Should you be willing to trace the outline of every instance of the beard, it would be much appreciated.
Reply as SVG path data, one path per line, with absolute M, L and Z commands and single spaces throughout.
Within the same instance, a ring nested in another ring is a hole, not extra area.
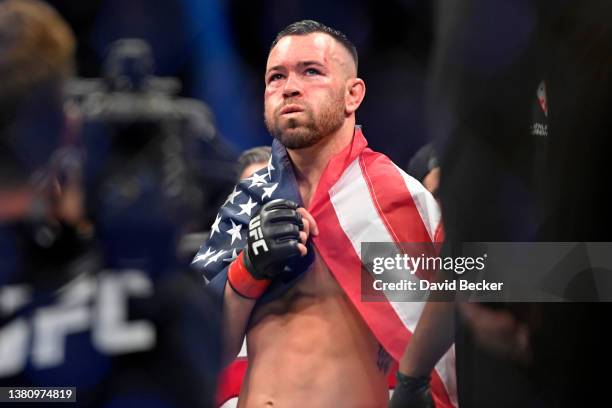
M 284 105 L 279 106 L 271 114 L 266 106 L 265 119 L 265 123 L 269 133 L 288 149 L 303 149 L 313 146 L 330 134 L 336 131 L 341 127 L 345 119 L 344 104 L 342 93 L 332 95 L 322 107 L 318 115 L 316 115 L 310 105 L 304 102 L 287 100 L 286 104 L 297 103 L 304 109 L 297 117 L 284 118 L 278 113 Z

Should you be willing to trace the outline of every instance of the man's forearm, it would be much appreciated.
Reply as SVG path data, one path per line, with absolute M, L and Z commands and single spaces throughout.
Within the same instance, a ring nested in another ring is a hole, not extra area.
M 414 333 L 400 362 L 399 371 L 407 376 L 416 377 L 429 376 L 435 365 L 449 348 L 452 344 L 454 339 L 454 302 L 443 302 L 429 301 L 425 306 Z
M 224 349 L 222 362 L 224 366 L 228 364 L 237 356 L 241 348 L 249 319 L 253 308 L 255 304 L 255 300 L 246 298 L 235 292 L 229 284 L 226 284 L 224 291 L 223 309 L 222 318 L 222 325 Z
M 316 236 L 318 232 L 315 221 L 307 211 L 289 200 L 276 199 L 266 203 L 257 210 L 250 221 L 247 246 L 230 265 L 227 274 L 227 281 L 224 288 L 222 322 L 224 345 L 223 363 L 230 363 L 240 351 L 250 316 L 257 299 L 263 295 L 274 278 L 281 274 L 289 259 L 308 254 L 306 244 L 310 233 Z

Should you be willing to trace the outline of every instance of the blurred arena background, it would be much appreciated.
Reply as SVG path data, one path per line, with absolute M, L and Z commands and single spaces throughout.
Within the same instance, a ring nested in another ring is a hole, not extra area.
M 43 192 L 44 209 L 33 216 L 29 207 L 16 203 L 22 216 L 0 223 L 0 358 L 0 386 L 77 386 L 80 406 L 157 406 L 170 395 L 178 406 L 210 406 L 219 368 L 218 316 L 200 278 L 184 273 L 212 223 L 219 208 L 239 177 L 238 155 L 247 148 L 272 143 L 263 123 L 264 68 L 270 44 L 277 32 L 291 22 L 310 17 L 345 32 L 359 48 L 361 75 L 368 85 L 368 95 L 357 117 L 369 136 L 370 145 L 403 166 L 418 148 L 427 142 L 424 99 L 433 25 L 432 8 L 425 2 L 399 1 L 386 3 L 384 8 L 374 1 L 275 1 L 253 2 L 205 0 L 158 1 L 146 0 L 47 0 L 74 30 L 76 45 L 76 70 L 64 85 L 64 125 L 30 114 L 24 131 L 8 145 L 10 157 L 37 157 L 44 170 L 43 189 L 60 191 L 57 215 L 52 193 Z M 55 344 L 60 356 L 46 363 L 36 356 L 37 350 Z M 52 323 L 46 322 L 43 311 L 53 311 L 59 318 Z M 12 203 L 15 197 L 12 183 L 6 193 Z M 30 67 L 37 56 L 26 55 Z M 33 330 L 44 322 L 49 330 Z M 73 313 L 81 316 L 70 324 Z M 46 215 L 47 204 L 53 215 Z
M 158 306 L 157 298 L 137 309 L 146 317 L 162 310 L 157 329 L 172 333 L 163 344 L 169 350 L 184 349 L 190 353 L 178 357 L 189 369 L 176 378 L 179 392 L 193 372 L 210 381 L 203 406 L 209 406 L 220 364 L 217 360 L 199 361 L 202 344 L 219 351 L 217 314 L 197 316 L 192 310 L 214 310 L 215 299 L 201 299 L 202 279 L 178 271 L 185 271 L 238 177 L 238 157 L 243 150 L 271 143 L 263 121 L 264 68 L 271 40 L 287 23 L 310 18 L 343 31 L 359 50 L 359 74 L 367 85 L 366 97 L 356 116 L 374 150 L 382 152 L 403 168 L 420 148 L 433 139 L 444 142 L 446 184 L 441 195 L 449 241 L 610 241 L 606 175 L 609 161 L 611 35 L 609 6 L 600 13 L 598 1 L 565 2 L 557 8 L 536 1 L 440 2 L 442 14 L 433 9 L 435 2 L 410 0 L 259 0 L 46 0 L 63 16 L 76 34 L 76 75 L 65 84 L 64 112 L 67 120 L 57 152 L 40 134 L 53 133 L 42 124 L 13 147 L 20 154 L 46 160 L 70 201 L 84 199 L 84 210 L 72 218 L 69 230 L 62 219 L 28 219 L 26 235 L 42 251 L 33 275 L 15 276 L 16 252 L 6 244 L 13 233 L 0 230 L 0 333 L 24 328 L 11 326 L 31 317 L 36 307 L 55 308 L 65 282 L 76 283 L 75 276 L 49 275 L 45 256 L 87 257 L 92 265 L 82 271 L 100 273 L 99 282 L 86 277 L 84 286 L 77 285 L 69 306 L 87 309 L 88 323 L 73 329 L 81 334 L 65 346 L 72 366 L 32 377 L 41 384 L 61 385 L 80 376 L 84 386 L 103 384 L 112 358 L 91 346 L 80 329 L 97 330 L 93 311 L 104 284 L 128 297 L 143 294 L 151 287 L 175 315 Z M 545 308 L 524 314 L 550 316 L 534 341 L 535 367 L 526 384 L 542 382 L 559 401 L 577 402 L 596 367 L 609 339 L 593 340 L 600 327 L 609 314 L 608 308 L 572 304 L 568 309 Z M 459 367 L 480 374 L 464 388 L 480 396 L 482 389 L 519 396 L 514 378 L 528 377 L 522 370 L 500 379 L 488 374 L 503 372 L 502 363 L 481 364 L 473 340 L 467 334 Z M 0 353 L 4 358 L 33 345 L 10 332 Z M 31 375 L 37 368 L 25 357 L 0 375 Z M 110 272 L 140 269 L 147 275 L 125 278 L 126 291 Z M 43 295 L 32 302 L 19 285 L 24 282 Z M 417 168 L 432 171 L 431 156 L 421 155 Z M 157 360 L 153 372 L 165 375 L 167 361 Z M 112 297 L 100 302 L 99 309 L 114 311 Z M 542 43 L 531 39 L 534 27 L 544 31 Z M 447 102 L 460 121 L 433 104 L 434 99 L 442 109 Z M 443 139 L 452 124 L 461 129 L 448 140 Z M 557 372 L 561 379 L 549 386 L 549 372 Z M 436 30 L 445 39 L 433 50 Z M 193 308 L 186 310 L 174 299 L 187 300 Z M 552 105 L 550 119 L 543 78 Z M 550 139 L 549 156 L 539 155 Z M 432 71 L 432 58 L 438 58 L 438 73 Z M 123 388 L 123 377 L 117 376 L 113 385 Z M 86 359 L 93 366 L 75 370 Z M 443 21 L 436 29 L 434 13 Z M 522 318 L 523 310 L 509 310 Z M 196 329 L 196 338 L 186 328 Z M 79 374 L 89 370 L 91 378 Z
M 404 164 L 427 139 L 427 129 L 424 123 L 424 97 L 427 67 L 432 40 L 433 19 L 431 3 L 407 0 L 385 1 L 382 8 L 380 2 L 368 0 L 352 1 L 290 1 L 272 0 L 255 2 L 204 0 L 159 1 L 137 0 L 127 2 L 115 0 L 96 0 L 84 2 L 73 0 L 49 0 L 51 4 L 65 17 L 75 31 L 78 43 L 77 58 L 79 75 L 87 78 L 101 75 L 104 60 L 113 41 L 123 38 L 141 38 L 151 45 L 155 62 L 154 75 L 178 78 L 182 84 L 180 95 L 199 99 L 209 105 L 215 117 L 219 133 L 239 150 L 271 142 L 262 121 L 263 75 L 268 48 L 275 34 L 290 22 L 311 18 L 338 28 L 356 43 L 360 57 L 360 74 L 368 85 L 367 97 L 359 112 L 359 122 L 365 125 L 371 146 L 388 155 L 398 163 Z
M 242 150 L 259 145 L 269 145 L 271 141 L 263 122 L 263 74 L 269 46 L 275 34 L 290 21 L 311 18 L 338 28 L 354 40 L 359 52 L 359 70 L 367 85 L 367 96 L 358 114 L 358 123 L 363 124 L 371 146 L 404 167 L 417 149 L 429 140 L 425 117 L 428 65 L 433 37 L 433 7 L 429 2 L 387 1 L 384 8 L 376 1 L 341 1 L 337 2 L 275 1 L 252 2 L 204 0 L 161 1 L 139 0 L 127 2 L 115 0 L 76 1 L 72 0 L 48 0 L 74 29 L 77 41 L 77 78 L 67 85 L 67 98 L 80 116 L 82 138 L 86 153 L 85 180 L 89 212 L 96 218 L 96 208 L 121 207 L 117 199 L 131 200 L 138 176 L 133 174 L 134 169 L 156 169 L 151 187 L 163 189 L 169 205 L 181 220 L 173 220 L 181 225 L 178 248 L 185 262 L 202 241 L 203 235 L 192 235 L 207 229 L 236 178 L 236 159 Z M 136 204 L 120 223 L 144 216 Z M 142 121 L 137 111 L 155 105 L 149 114 L 158 117 Z M 124 73 L 133 84 L 121 84 Z M 111 221 L 98 219 L 96 224 L 109 225 Z M 111 51 L 118 40 L 139 40 L 120 43 Z M 150 202 L 150 197 L 142 196 L 143 202 Z M 106 242 L 112 237 L 100 236 Z M 117 95 L 132 95 L 127 99 Z

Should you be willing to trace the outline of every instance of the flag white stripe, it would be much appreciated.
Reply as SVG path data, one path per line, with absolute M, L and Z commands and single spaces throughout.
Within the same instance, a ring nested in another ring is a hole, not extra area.
M 347 167 L 342 176 L 329 191 L 330 200 L 342 228 L 348 237 L 357 254 L 361 259 L 361 242 L 393 242 L 392 238 L 382 222 L 375 207 L 372 202 L 368 187 L 362 174 L 358 157 Z
M 227 401 L 222 405 L 218 408 L 236 408 L 238 404 L 238 397 L 233 397 Z

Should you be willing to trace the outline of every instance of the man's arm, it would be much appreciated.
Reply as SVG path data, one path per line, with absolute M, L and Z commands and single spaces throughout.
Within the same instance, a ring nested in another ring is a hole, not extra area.
M 318 229 L 313 217 L 303 208 L 297 208 L 296 204 L 286 200 L 274 200 L 263 205 L 253 217 L 249 225 L 247 247 L 229 267 L 227 281 L 223 293 L 222 327 L 224 344 L 223 363 L 228 365 L 239 352 L 242 345 L 248 322 L 257 299 L 262 296 L 272 279 L 281 273 L 288 261 L 295 256 L 305 256 L 307 252 L 306 243 L 310 234 L 314 236 L 318 235 Z
M 425 306 L 414 333 L 400 362 L 399 370 L 402 374 L 413 377 L 429 376 L 435 365 L 453 343 L 454 337 L 454 302 L 429 301 Z
M 430 375 L 436 364 L 453 343 L 454 335 L 454 302 L 428 301 L 425 306 L 413 335 L 399 364 L 398 379 L 396 388 L 389 404 L 389 408 L 433 408 L 434 404 L 430 389 Z
M 223 297 L 222 328 L 224 349 L 222 359 L 223 367 L 228 364 L 237 356 L 241 349 L 248 322 L 256 301 L 255 299 L 246 298 L 240 295 L 228 284 L 226 284 Z

